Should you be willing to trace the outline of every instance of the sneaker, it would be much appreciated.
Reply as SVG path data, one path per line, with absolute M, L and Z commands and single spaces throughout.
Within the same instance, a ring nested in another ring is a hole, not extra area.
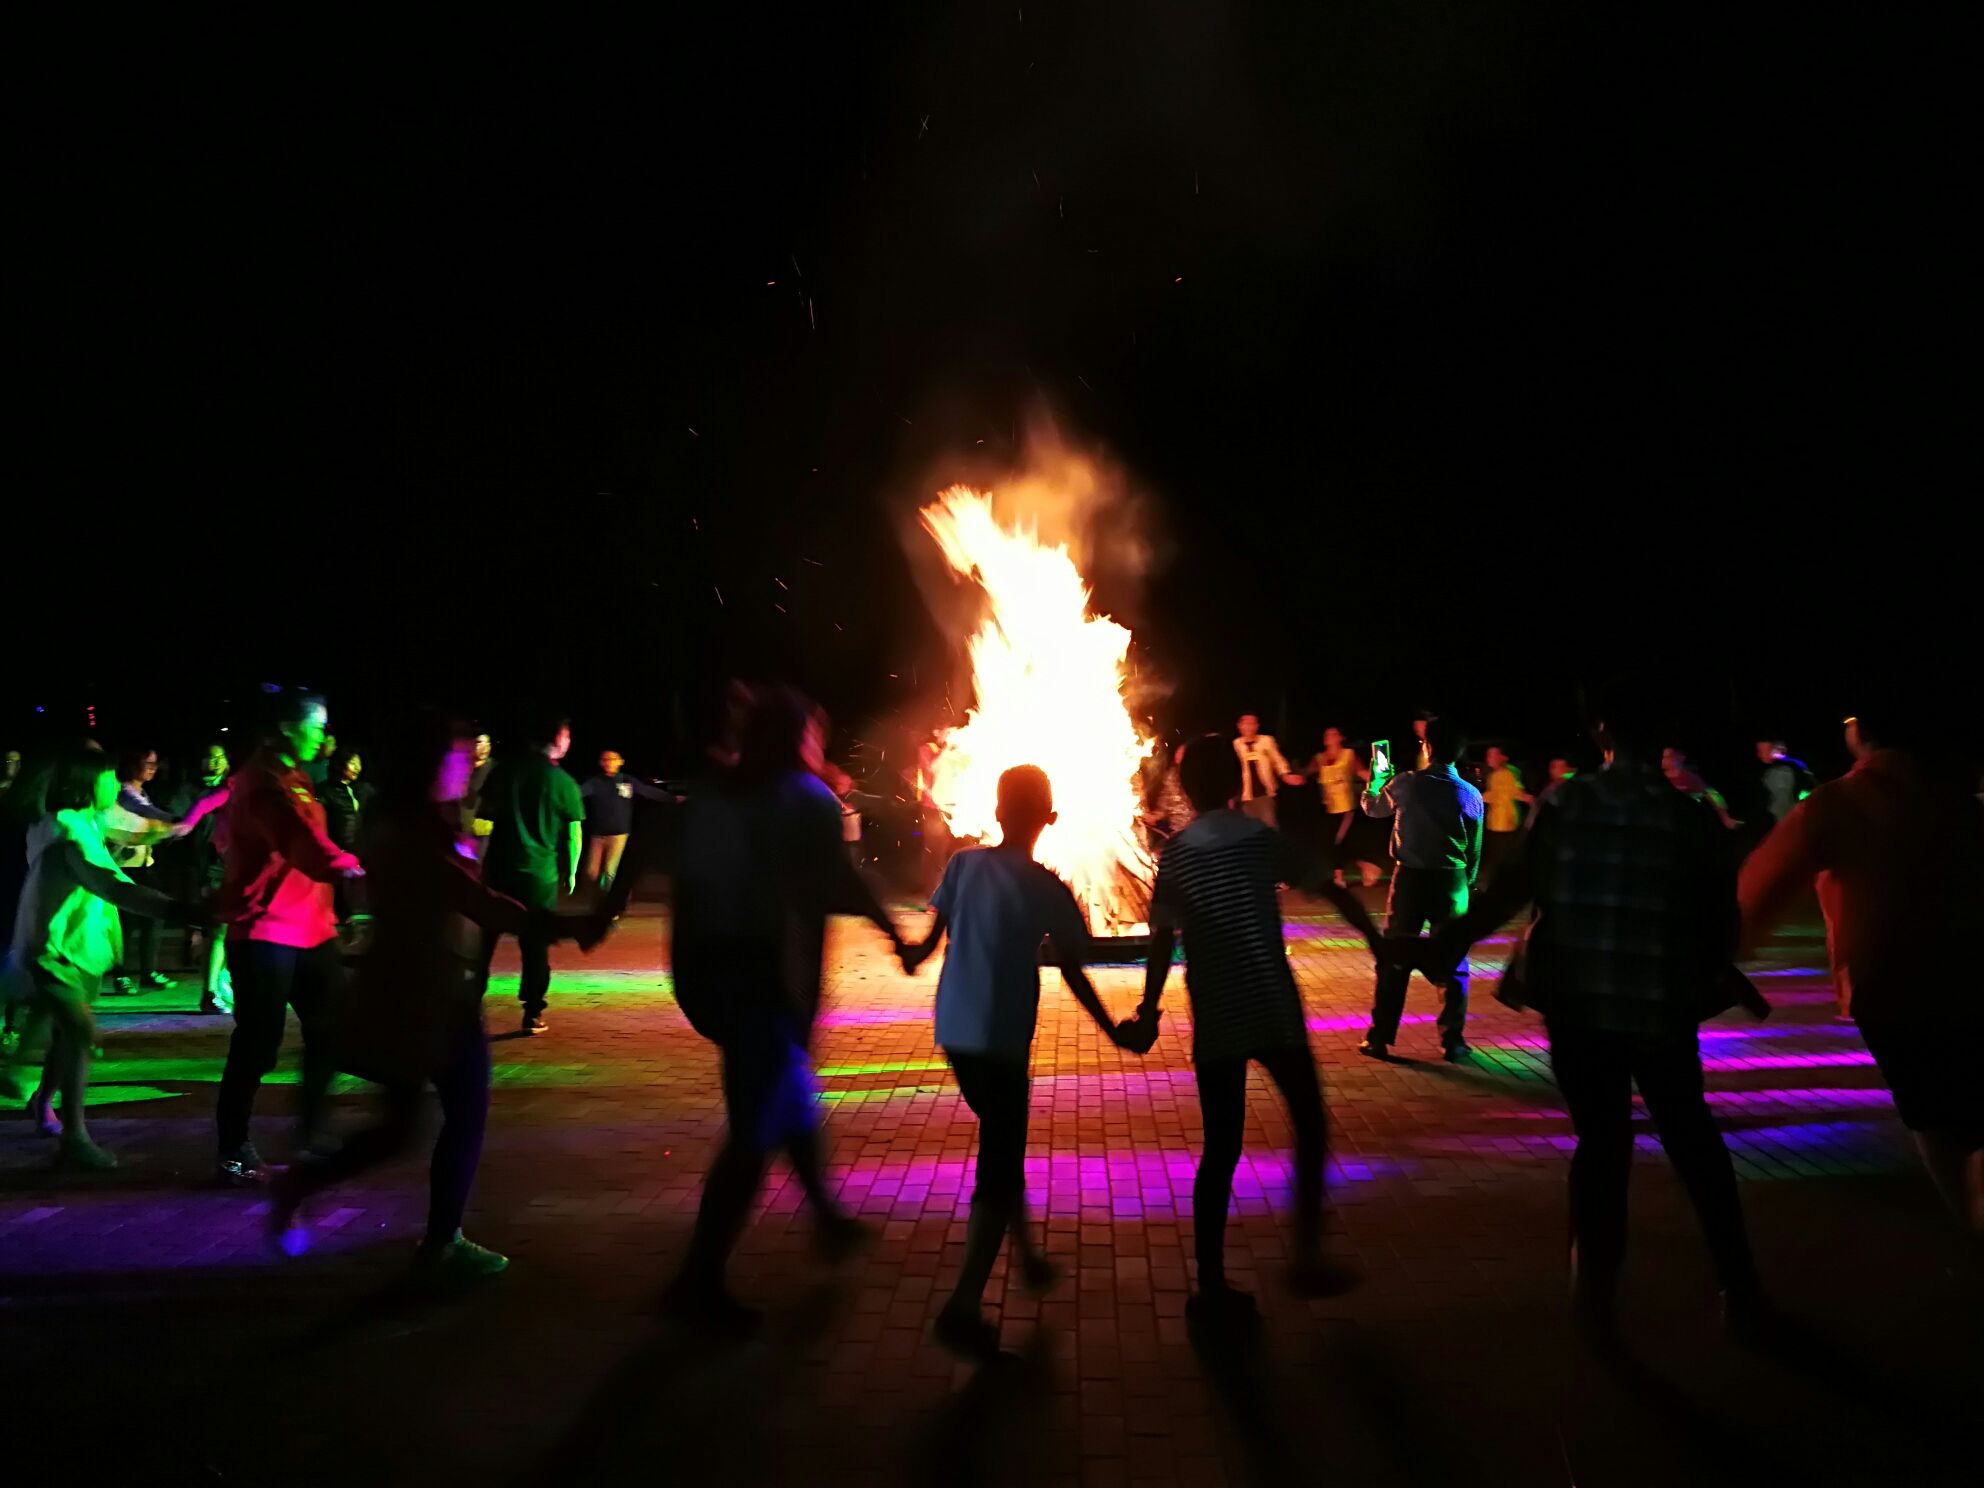
M 114 996 L 132 996 L 138 993 L 138 985 L 134 978 L 120 974 L 112 977 L 110 985 L 103 989 L 105 995 Z
M 61 1138 L 64 1129 L 62 1121 L 52 1108 L 52 1098 L 36 1094 L 29 1097 L 26 1108 L 27 1114 L 34 1124 L 38 1134 L 46 1137 Z
M 848 1259 L 874 1239 L 873 1227 L 849 1214 L 842 1212 L 820 1217 L 814 1232 L 814 1245 L 818 1254 L 829 1263 L 838 1264 Z
M 521 1030 L 525 1036 L 536 1036 L 549 1032 L 549 1026 L 541 1012 L 526 1011 L 522 1017 Z
M 713 1337 L 742 1341 L 755 1334 L 762 1325 L 762 1314 L 736 1299 L 720 1281 L 712 1283 L 685 1274 L 677 1277 L 663 1293 L 660 1306 L 664 1314 Z
M 443 1286 L 466 1285 L 492 1278 L 505 1270 L 509 1263 L 508 1258 L 500 1253 L 467 1240 L 458 1231 L 452 1240 L 439 1244 L 424 1242 L 416 1252 L 414 1270 L 417 1278 L 429 1284 Z
M 198 1008 L 198 1013 L 203 1016 L 219 1016 L 224 1012 L 212 991 L 203 992 Z
M 218 1160 L 216 1175 L 221 1184 L 238 1187 L 259 1186 L 267 1183 L 274 1175 L 252 1143 L 245 1143 L 230 1153 L 223 1153 Z
M 1463 1040 L 1446 1046 L 1443 1055 L 1446 1062 L 1457 1064 L 1471 1063 L 1473 1052 L 1472 1047 Z
M 107 1171 L 118 1168 L 118 1160 L 112 1153 L 85 1137 L 65 1136 L 58 1149 L 56 1164 L 58 1168 L 77 1171 Z
M 142 990 L 165 991 L 175 989 L 178 982 L 154 970 L 138 980 Z
M 1358 1044 L 1358 1052 L 1368 1057 L 1382 1061 L 1389 1061 L 1391 1056 L 1388 1044 L 1367 1038 Z
M 980 1361 L 996 1357 L 1000 1351 L 998 1329 L 976 1309 L 948 1305 L 938 1313 L 933 1326 L 933 1335 L 938 1343 L 963 1358 Z
M 265 1221 L 265 1232 L 273 1248 L 289 1258 L 299 1257 L 308 1250 L 310 1239 L 309 1231 L 296 1220 L 303 1196 L 297 1184 L 286 1173 L 275 1177 L 270 1183 L 270 1202 Z

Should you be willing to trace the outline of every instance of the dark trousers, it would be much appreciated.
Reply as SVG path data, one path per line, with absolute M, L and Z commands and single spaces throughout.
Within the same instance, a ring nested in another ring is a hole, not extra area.
M 1424 928 L 1436 931 L 1466 910 L 1469 901 L 1465 871 L 1458 869 L 1419 869 L 1401 865 L 1396 866 L 1390 886 L 1384 935 L 1388 938 L 1415 938 Z M 1378 969 L 1368 1041 L 1387 1046 L 1396 1042 L 1411 970 L 1387 966 Z M 1443 984 L 1444 1000 L 1437 1024 L 1443 1045 L 1450 1048 L 1464 1040 L 1469 978 L 1465 956 Z
M 720 1284 L 726 1261 L 745 1225 L 773 1153 L 783 1149 L 813 1207 L 823 1215 L 838 1215 L 838 1206 L 826 1189 L 816 1113 L 815 1089 L 798 1019 L 775 1010 L 740 1011 L 721 1042 L 723 1085 L 728 1125 L 724 1141 L 708 1173 L 683 1272 L 705 1284 Z
M 1739 1291 L 1755 1287 L 1754 1264 L 1741 1213 L 1732 1163 L 1707 1103 L 1695 1032 L 1660 1037 L 1571 1027 L 1549 1021 L 1552 1065 L 1577 1137 L 1569 1178 L 1571 1226 L 1580 1292 L 1590 1301 L 1605 1302 L 1616 1287 L 1626 1248 L 1628 1181 L 1634 1149 L 1632 1091 L 1636 1082 L 1668 1156 L 1685 1187 L 1703 1229 L 1722 1286 Z
M 541 1013 L 546 1008 L 550 982 L 549 941 L 533 928 L 528 927 L 517 934 L 521 963 L 518 998 L 526 1015 Z M 521 902 L 528 908 L 549 911 L 556 908 L 558 889 L 556 882 L 491 874 L 486 877 L 491 887 Z M 500 935 L 484 932 L 478 985 L 486 992 L 492 964 Z
M 118 970 L 121 974 L 146 978 L 157 971 L 158 957 L 159 921 L 152 917 L 119 909 L 123 952 Z M 126 869 L 126 874 L 134 883 L 147 887 L 157 887 L 155 866 Z
M 1319 1079 L 1307 1045 L 1265 1051 L 1249 1059 L 1200 1060 L 1194 1065 L 1204 1132 L 1204 1147 L 1193 1188 L 1195 1243 L 1201 1291 L 1224 1285 L 1224 1238 L 1233 1178 L 1242 1150 L 1248 1063 L 1258 1061 L 1278 1088 L 1287 1107 L 1295 1136 L 1295 1200 L 1298 1258 L 1312 1257 L 1319 1243 L 1327 1130 Z
M 1024 1161 L 1028 1135 L 1030 1084 L 1026 1060 L 959 1051 L 945 1050 L 963 1099 L 979 1123 L 973 1202 L 997 1206 L 1008 1214 L 1017 1213 L 1024 1201 Z
M 1509 831 L 1484 831 L 1482 841 L 1482 857 L 1479 878 L 1485 888 L 1510 860 L 1518 856 L 1524 836 L 1520 829 Z
M 490 1099 L 491 1067 L 488 1045 L 478 1010 L 448 1031 L 431 1079 L 440 1101 L 443 1123 L 436 1138 L 430 1166 L 430 1201 L 426 1237 L 430 1244 L 444 1244 L 457 1235 L 481 1158 Z M 426 1082 L 406 1081 L 385 1086 L 383 1120 L 352 1135 L 328 1158 L 298 1164 L 290 1172 L 301 1196 L 335 1184 L 398 1156 L 412 1144 Z
M 341 947 L 335 939 L 308 949 L 237 938 L 227 947 L 234 988 L 234 1027 L 221 1080 L 217 1106 L 217 1137 L 222 1156 L 230 1155 L 248 1139 L 250 1118 L 261 1079 L 275 1066 L 283 1038 L 286 1008 L 294 1008 L 302 1029 L 304 1047 L 298 1118 L 299 1144 L 306 1147 L 316 1134 L 324 1096 L 335 1068 L 330 1042 L 333 1004 L 342 987 L 344 972 Z

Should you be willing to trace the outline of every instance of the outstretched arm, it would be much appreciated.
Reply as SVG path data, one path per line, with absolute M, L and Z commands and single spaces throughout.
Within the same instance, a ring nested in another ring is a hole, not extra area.
M 134 883 L 121 874 L 89 860 L 74 840 L 61 843 L 65 869 L 71 878 L 88 892 L 111 903 L 123 911 L 151 918 L 184 922 L 199 919 L 198 910 L 153 889 Z

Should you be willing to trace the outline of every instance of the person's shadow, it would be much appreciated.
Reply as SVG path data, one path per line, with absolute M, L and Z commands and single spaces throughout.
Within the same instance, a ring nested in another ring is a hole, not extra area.
M 1051 1335 L 1045 1327 L 1036 1329 L 1019 1353 L 1002 1353 L 978 1368 L 963 1386 L 910 1436 L 900 1481 L 906 1484 L 966 1488 L 981 1484 L 1037 1482 L 1044 1475 L 1030 1450 L 1036 1440 L 1024 1431 L 1026 1423 L 1042 1420 L 1048 1412 L 1053 1379 Z

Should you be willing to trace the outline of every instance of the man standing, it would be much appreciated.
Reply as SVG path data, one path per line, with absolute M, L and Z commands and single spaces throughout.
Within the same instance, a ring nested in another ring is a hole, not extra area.
M 1984 1087 L 1975 1065 L 1984 1040 L 1984 1014 L 1964 973 L 1984 904 L 1984 814 L 1962 771 L 1938 767 L 1932 729 L 1899 716 L 1847 718 L 1846 741 L 1857 762 L 1847 775 L 1818 788 L 1758 848 L 1741 869 L 1743 942 L 1753 946 L 1816 881 L 1840 1009 L 1856 1021 L 1940 1194 L 1984 1257 Z
M 1243 813 L 1272 827 L 1277 825 L 1276 797 L 1281 783 L 1300 785 L 1302 777 L 1291 771 L 1273 736 L 1261 734 L 1259 716 L 1248 712 L 1238 718 L 1238 736 L 1232 744 L 1240 766 L 1240 785 L 1239 798 Z
M 1427 720 L 1425 739 L 1429 762 L 1426 768 L 1385 781 L 1375 778 L 1361 805 L 1367 816 L 1392 818 L 1391 854 L 1396 863 L 1389 894 L 1385 932 L 1387 939 L 1415 939 L 1426 926 L 1436 931 L 1467 910 L 1470 890 L 1480 867 L 1484 807 L 1481 793 L 1458 776 L 1453 764 L 1466 744 L 1458 728 L 1442 718 Z M 1382 963 L 1377 976 L 1371 1024 L 1359 1052 L 1385 1060 L 1397 1036 L 1411 970 L 1401 960 Z M 1463 956 L 1445 976 L 1443 1006 L 1437 1023 L 1447 1061 L 1463 1063 L 1470 1053 L 1465 1034 L 1469 971 Z
M 1484 829 L 1483 865 L 1485 876 L 1491 881 L 1499 868 L 1512 854 L 1520 840 L 1521 806 L 1533 804 L 1534 798 L 1524 790 L 1522 779 L 1506 752 L 1498 746 L 1491 745 L 1485 750 Z
M 675 796 L 623 773 L 624 757 L 609 748 L 599 756 L 599 772 L 581 788 L 590 838 L 586 850 L 584 879 L 603 894 L 612 888 L 631 832 L 635 799 L 675 801 Z
M 558 765 L 571 747 L 569 721 L 554 717 L 538 722 L 525 735 L 526 751 L 519 759 L 502 761 L 488 776 L 477 814 L 493 823 L 485 859 L 485 879 L 489 886 L 535 910 L 554 911 L 561 891 L 574 893 L 586 807 L 576 782 Z M 544 1014 L 550 981 L 549 942 L 534 926 L 517 933 L 522 964 L 519 986 L 523 1033 L 537 1035 L 549 1031 Z M 498 936 L 485 933 L 480 978 L 485 991 Z

